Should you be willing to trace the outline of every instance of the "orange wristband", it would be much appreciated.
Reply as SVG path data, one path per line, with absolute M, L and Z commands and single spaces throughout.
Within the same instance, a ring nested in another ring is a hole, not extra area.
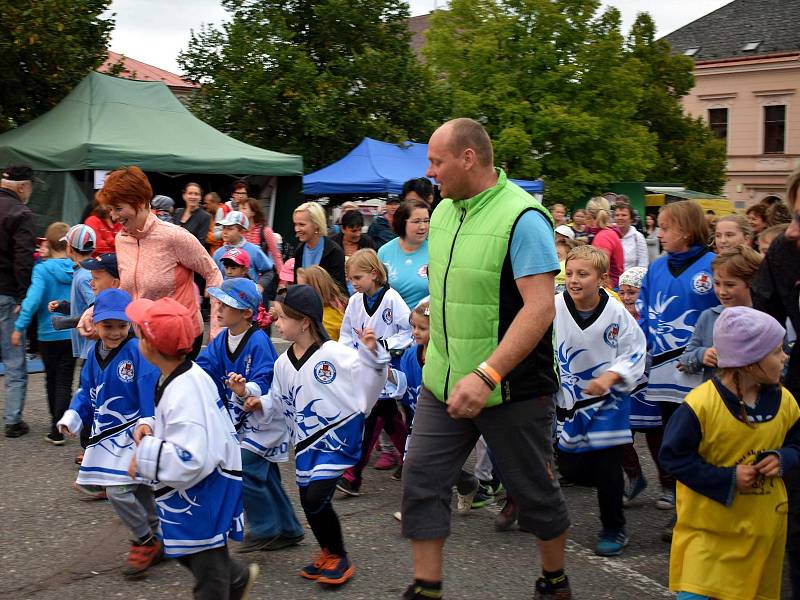
M 498 372 L 484 361 L 478 367 L 483 370 L 495 383 L 497 385 L 501 384 L 502 378 Z

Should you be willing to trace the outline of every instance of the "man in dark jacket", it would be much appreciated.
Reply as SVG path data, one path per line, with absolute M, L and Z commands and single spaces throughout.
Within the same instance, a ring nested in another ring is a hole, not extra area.
M 363 216 L 359 210 L 346 212 L 340 220 L 341 232 L 329 238 L 341 247 L 345 251 L 345 256 L 349 257 L 359 249 L 369 248 L 378 251 L 375 242 L 367 235 L 362 233 L 364 222 Z
M 392 221 L 394 214 L 399 206 L 401 200 L 397 197 L 390 197 L 386 200 L 384 214 L 375 218 L 369 227 L 368 232 L 368 236 L 375 242 L 376 250 L 386 243 L 397 237 L 392 228 Z
M 787 202 L 794 218 L 785 234 L 772 242 L 751 286 L 754 307 L 773 316 L 779 323 L 785 324 L 788 317 L 796 332 L 800 332 L 800 312 L 798 288 L 800 284 L 800 193 L 800 168 L 788 179 Z M 786 473 L 784 478 L 789 498 L 787 549 L 792 588 L 792 599 L 800 600 L 800 474 L 796 470 L 792 473 Z M 800 343 L 796 342 L 790 356 L 784 385 L 800 403 Z
M 27 373 L 25 361 L 25 340 L 19 346 L 11 345 L 11 337 L 21 302 L 26 293 L 31 281 L 35 243 L 33 216 L 26 204 L 32 194 L 34 174 L 29 166 L 12 166 L 3 170 L 0 176 L 0 351 L 5 368 L 5 437 L 19 437 L 29 432 L 28 425 L 22 420 L 27 384 Z

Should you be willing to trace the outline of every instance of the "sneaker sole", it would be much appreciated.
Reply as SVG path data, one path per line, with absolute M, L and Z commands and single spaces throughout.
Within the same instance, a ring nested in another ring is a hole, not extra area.
M 399 522 L 402 522 L 402 515 L 400 511 L 398 511 L 393 513 L 393 518 Z
M 65 440 L 54 440 L 46 436 L 45 435 L 44 440 L 51 444 L 55 446 L 61 446 L 65 445 Z
M 351 489 L 348 489 L 344 487 L 337 484 L 336 489 L 341 492 L 348 496 L 353 497 L 357 497 L 361 495 L 360 491 L 356 491 Z
M 318 577 L 316 581 L 320 584 L 323 585 L 337 586 L 345 583 L 351 579 L 354 573 L 354 567 L 350 566 L 344 573 L 340 578 L 334 579 L 322 576 Z
M 659 510 L 675 510 L 675 504 L 664 502 L 657 500 L 655 503 L 655 508 Z
M 298 572 L 299 576 L 305 579 L 313 581 L 317 581 L 320 577 L 322 575 L 316 574 L 311 574 L 302 570 Z
M 147 576 L 147 571 L 154 566 L 164 561 L 164 551 L 162 546 L 159 552 L 150 563 L 142 568 L 132 568 L 123 570 L 124 578 L 133 580 L 137 579 L 141 579 Z
M 616 557 L 620 556 L 623 552 L 624 548 L 628 546 L 629 541 L 626 541 L 618 550 L 606 552 L 602 552 L 595 549 L 595 555 L 603 557 Z
M 248 580 L 240 596 L 241 600 L 247 600 L 253 587 L 254 583 L 260 572 L 259 566 L 254 563 L 248 564 L 248 569 L 249 573 Z

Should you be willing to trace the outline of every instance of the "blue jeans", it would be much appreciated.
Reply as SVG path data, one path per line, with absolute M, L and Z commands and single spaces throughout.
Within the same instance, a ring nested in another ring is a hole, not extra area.
M 19 423 L 22 419 L 22 411 L 24 406 L 27 386 L 27 372 L 25 358 L 25 350 L 26 344 L 24 332 L 20 346 L 11 346 L 11 336 L 14 331 L 14 324 L 18 315 L 15 310 L 18 304 L 14 298 L 6 295 L 0 295 L 0 351 L 5 369 L 5 425 L 11 425 Z
M 249 526 L 248 538 L 257 539 L 269 539 L 279 535 L 293 538 L 303 535 L 303 529 L 296 516 L 291 503 L 282 486 L 280 472 L 277 464 L 269 461 L 248 450 L 242 450 L 243 496 L 246 519 Z

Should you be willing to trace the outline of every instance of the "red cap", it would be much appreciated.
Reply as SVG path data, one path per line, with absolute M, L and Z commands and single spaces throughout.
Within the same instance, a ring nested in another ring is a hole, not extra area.
M 243 267 L 249 269 L 251 263 L 249 255 L 246 251 L 240 248 L 230 248 L 221 258 L 222 261 L 229 260 Z
M 134 324 L 138 325 L 145 339 L 155 347 L 161 354 L 171 357 L 190 353 L 193 347 L 194 340 L 200 335 L 201 330 L 195 313 L 175 300 L 167 297 L 154 301 L 147 299 L 140 299 L 132 301 L 126 308 L 126 314 Z

